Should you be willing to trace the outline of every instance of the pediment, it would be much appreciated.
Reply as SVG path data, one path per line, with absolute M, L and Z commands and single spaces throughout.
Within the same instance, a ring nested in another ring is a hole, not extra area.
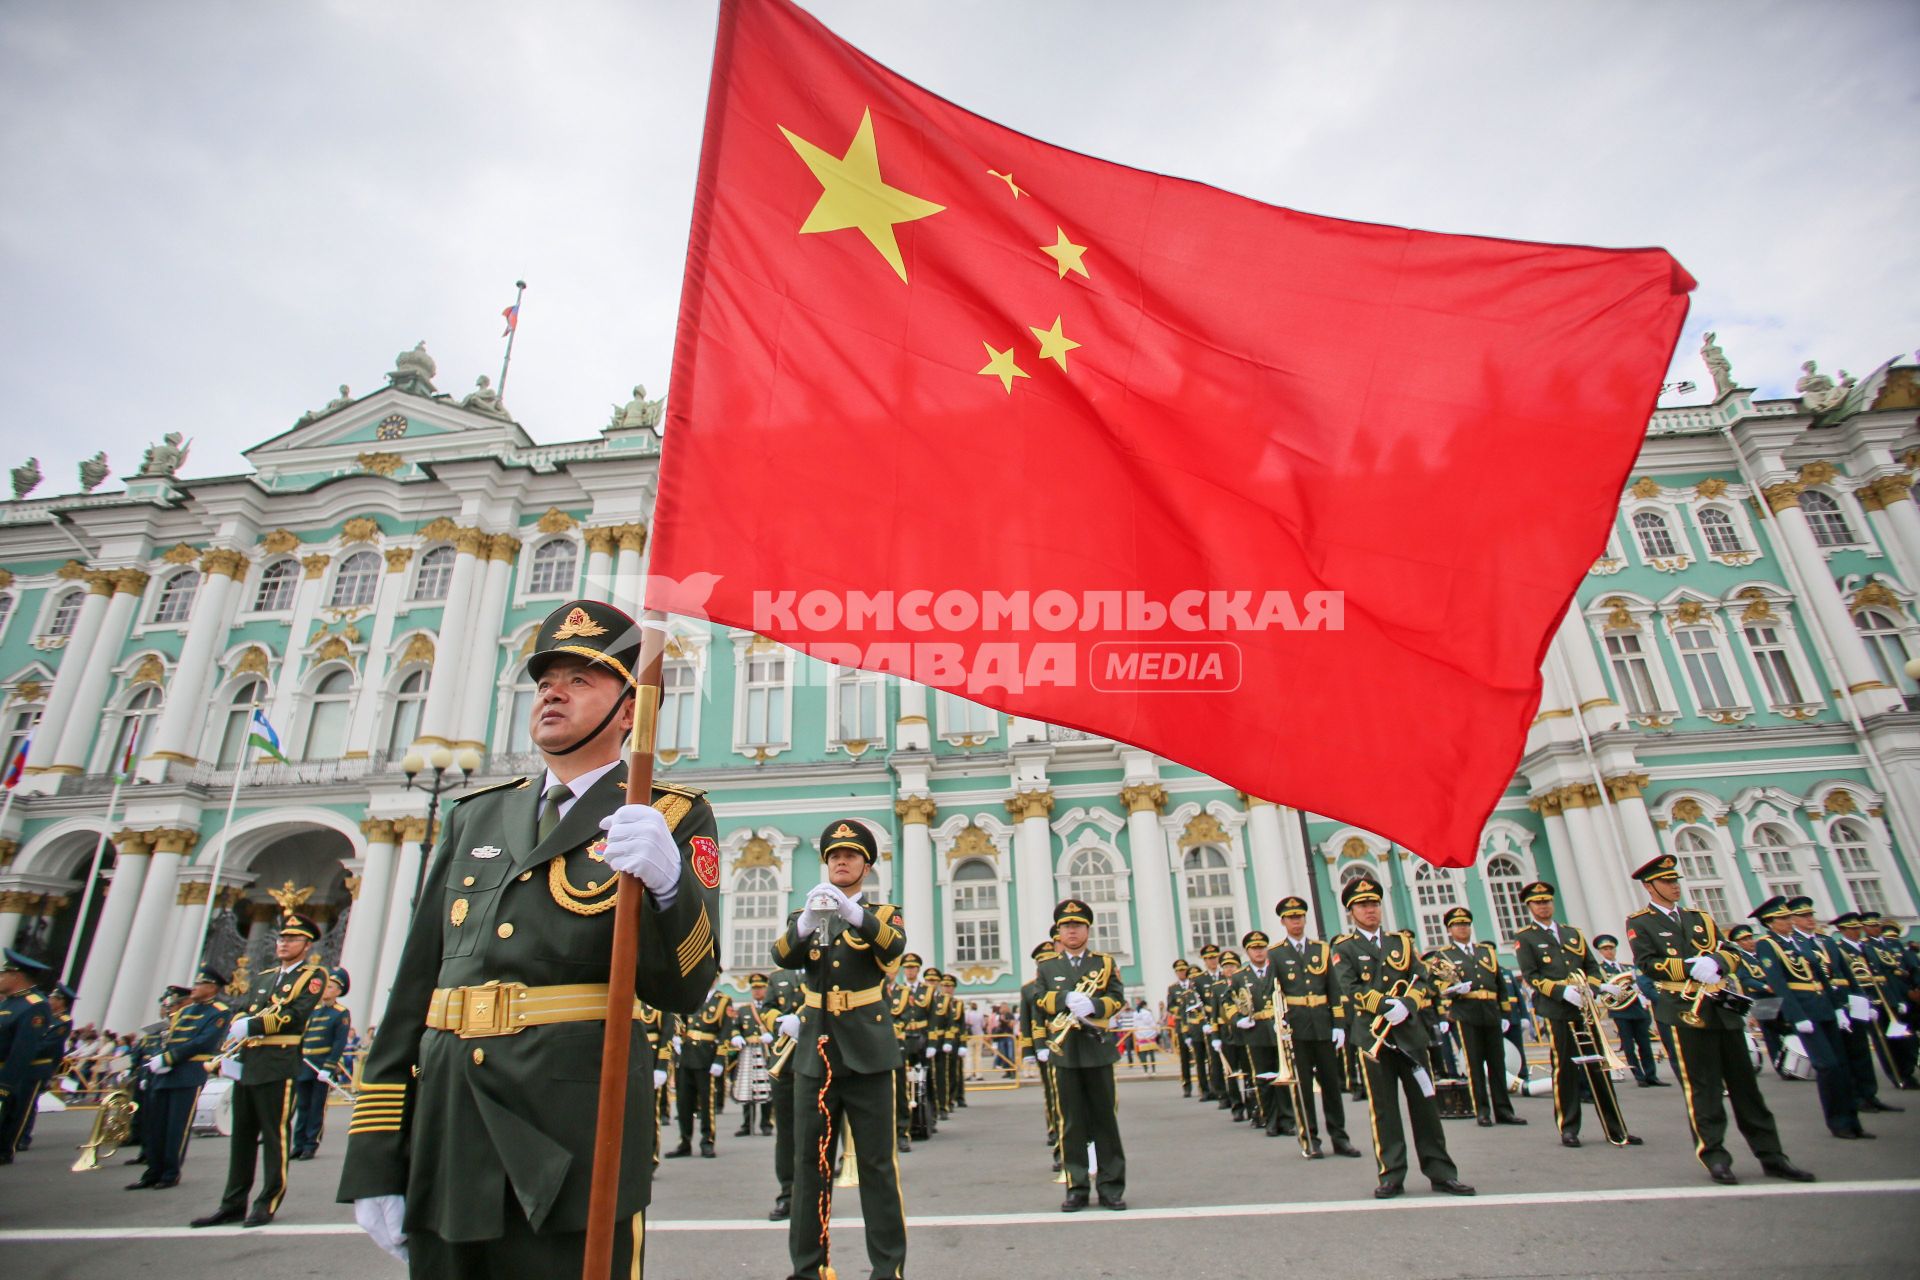
M 424 397 L 385 387 L 243 451 L 243 456 L 265 477 L 331 473 L 358 468 L 392 475 L 410 462 L 454 456 L 479 456 L 499 450 L 531 447 L 532 440 L 518 424 L 467 410 L 445 396 Z

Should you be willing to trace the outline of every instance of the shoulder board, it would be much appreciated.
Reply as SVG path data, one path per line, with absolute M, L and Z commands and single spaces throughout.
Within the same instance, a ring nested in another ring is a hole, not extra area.
M 683 797 L 693 801 L 705 797 L 705 789 L 672 782 L 664 782 L 656 780 L 652 784 L 655 791 Z
M 1632 913 L 1626 919 L 1636 919 L 1653 914 L 1653 908 L 1649 906 Z
M 225 1003 L 216 1000 L 211 1003 L 212 1008 L 221 1012 L 225 1012 L 229 1011 L 230 1006 Z
M 453 799 L 453 803 L 457 805 L 480 796 L 504 790 L 526 788 L 533 784 L 532 776 L 528 776 L 484 787 Z
M 25 992 L 25 1000 L 30 1005 L 35 1004 L 44 1003 L 44 998 L 37 992 L 33 991 Z
M 875 903 L 870 906 L 877 919 L 884 923 L 893 918 L 898 912 L 899 908 L 895 904 L 881 903 Z

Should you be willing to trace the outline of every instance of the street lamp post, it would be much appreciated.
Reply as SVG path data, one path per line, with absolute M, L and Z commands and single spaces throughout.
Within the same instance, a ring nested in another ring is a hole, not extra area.
M 461 785 L 463 775 L 470 777 L 479 771 L 481 763 L 479 754 L 471 748 L 464 748 L 456 754 L 446 746 L 438 746 L 424 760 L 418 752 L 408 751 L 401 764 L 408 790 L 414 788 L 416 777 L 428 766 L 432 771 L 427 826 L 410 907 L 416 910 L 422 893 L 427 867 L 434 845 L 439 800 L 443 791 Z

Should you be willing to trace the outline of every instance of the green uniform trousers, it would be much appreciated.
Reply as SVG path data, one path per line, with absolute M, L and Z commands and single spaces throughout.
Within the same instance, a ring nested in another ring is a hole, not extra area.
M 828 1233 L 821 1230 L 823 1216 L 830 1224 L 833 1193 L 830 1149 L 826 1177 L 822 1177 L 820 1149 L 830 1130 L 850 1127 L 858 1169 L 860 1206 L 872 1279 L 895 1280 L 903 1274 L 907 1242 L 898 1170 L 893 1072 L 857 1073 L 834 1066 L 829 1082 L 813 1076 L 794 1080 L 794 1179 L 789 1241 L 792 1274 L 800 1280 L 818 1280 L 821 1267 L 830 1261 Z M 842 1276 L 854 1273 L 844 1266 L 835 1268 Z
M 1126 1159 L 1117 1120 L 1117 1102 L 1112 1064 L 1088 1067 L 1053 1066 L 1053 1075 L 1062 1128 L 1062 1159 L 1070 1191 L 1086 1194 L 1092 1181 L 1103 1198 L 1123 1199 L 1126 1182 Z M 1097 1163 L 1097 1173 L 1089 1175 L 1088 1146 L 1092 1145 Z
M 1384 1183 L 1404 1183 L 1408 1165 L 1406 1137 L 1399 1110 L 1399 1095 L 1403 1094 L 1422 1173 L 1434 1182 L 1457 1179 L 1458 1171 L 1448 1153 L 1436 1100 L 1422 1091 L 1414 1074 L 1417 1065 L 1403 1053 L 1390 1048 L 1383 1050 L 1378 1061 L 1360 1055 L 1366 1077 L 1372 1134 L 1380 1180 Z

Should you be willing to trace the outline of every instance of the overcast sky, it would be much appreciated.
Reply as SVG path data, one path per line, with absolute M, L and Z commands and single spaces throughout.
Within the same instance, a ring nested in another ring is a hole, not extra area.
M 589 437 L 638 381 L 665 390 L 713 37 L 713 0 L 397 3 L 393 0 L 76 3 L 0 2 L 0 465 L 37 453 L 48 478 L 36 497 L 75 490 L 74 463 L 102 448 L 122 475 L 166 429 L 194 438 L 190 476 L 241 470 L 239 450 L 280 432 L 347 382 L 357 396 L 378 388 L 396 353 L 423 338 L 456 396 L 500 368 L 502 319 L 517 277 L 530 282 L 506 402 L 536 441 Z M 1452 232 L 1671 250 L 1701 282 L 1672 376 L 1711 385 L 1696 356 L 1701 330 L 1715 328 L 1740 381 L 1782 394 L 1806 358 L 1859 374 L 1920 344 L 1920 178 L 1913 160 L 1920 131 L 1920 4 L 1897 2 L 1226 3 L 1092 0 L 810 0 L 828 25 L 900 73 L 988 117 L 1056 144 L 1309 212 Z

